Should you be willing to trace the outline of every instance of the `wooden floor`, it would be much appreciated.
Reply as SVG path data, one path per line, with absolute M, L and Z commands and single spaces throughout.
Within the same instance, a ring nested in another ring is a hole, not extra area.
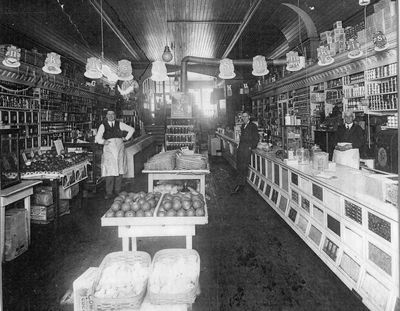
M 205 226 L 197 226 L 193 246 L 201 255 L 201 293 L 193 306 L 193 310 L 241 310 L 246 311 L 259 310 L 325 310 L 356 311 L 367 310 L 363 305 L 264 201 L 248 185 L 242 193 L 231 196 L 235 172 L 224 159 L 216 157 L 211 159 L 211 173 L 207 178 L 206 192 L 209 198 L 209 224 Z M 58 231 L 54 232 L 52 225 L 32 227 L 32 243 L 29 250 L 18 258 L 4 264 L 4 288 L 5 310 L 73 310 L 71 305 L 60 306 L 60 300 L 71 286 L 73 281 L 89 267 L 98 266 L 105 255 L 111 252 L 121 250 L 121 244 L 115 228 L 104 228 L 100 226 L 100 218 L 111 204 L 102 199 L 104 192 L 86 200 L 83 208 L 79 209 L 72 207 L 71 214 L 61 217 Z M 153 255 L 157 251 L 164 248 L 184 247 L 186 239 L 182 238 L 148 238 L 139 240 L 137 249 L 146 251 Z M 147 177 L 141 175 L 134 179 L 125 181 L 124 189 L 130 191 L 147 190 Z

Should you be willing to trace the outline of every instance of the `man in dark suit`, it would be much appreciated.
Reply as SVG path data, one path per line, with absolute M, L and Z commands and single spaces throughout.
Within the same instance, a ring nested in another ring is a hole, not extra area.
M 246 111 L 242 113 L 243 123 L 241 129 L 240 139 L 237 151 L 237 161 L 236 163 L 238 175 L 238 179 L 237 184 L 232 192 L 233 194 L 238 193 L 243 190 L 247 178 L 248 166 L 250 162 L 252 150 L 256 148 L 259 140 L 258 129 L 256 124 L 250 121 L 250 113 Z
M 354 123 L 355 117 L 353 111 L 344 111 L 344 124 L 340 125 L 337 130 L 335 140 L 336 144 L 342 142 L 352 143 L 352 148 L 359 148 L 360 156 L 363 155 L 365 147 L 366 142 L 364 132 L 362 128 L 358 125 Z

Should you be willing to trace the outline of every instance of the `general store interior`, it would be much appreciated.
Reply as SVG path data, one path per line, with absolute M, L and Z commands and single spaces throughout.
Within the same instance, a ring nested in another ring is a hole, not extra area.
M 116 252 L 144 251 L 154 263 L 157 252 L 168 249 L 193 249 L 198 256 L 199 276 L 193 297 L 160 301 L 150 295 L 149 284 L 143 296 L 130 303 L 128 310 L 364 310 L 394 311 L 399 308 L 398 120 L 398 0 L 286 0 L 217 0 L 213 1 L 179 0 L 43 0 L 39 1 L 0 1 L 0 64 L 1 229 L 2 284 L 0 310 L 107 310 L 89 302 L 89 280 L 82 278 L 90 269 L 98 279 L 106 256 Z M 134 128 L 134 134 L 124 145 L 127 161 L 121 191 L 105 199 L 106 186 L 102 170 L 103 146 L 95 142 L 96 133 L 105 120 L 108 109 L 114 111 L 118 120 Z M 233 190 L 237 176 L 237 155 L 245 110 L 258 127 L 259 141 L 250 158 L 246 187 L 237 194 Z M 366 140 L 354 159 L 339 162 L 336 134 L 346 111 L 354 112 L 354 123 L 362 128 Z M 159 214 L 165 203 L 167 194 L 181 202 L 189 198 L 188 208 Z M 151 210 L 135 210 L 132 204 L 140 199 L 154 200 Z M 112 307 L 123 308 L 116 302 L 111 302 Z M 122 211 L 125 202 L 131 206 Z

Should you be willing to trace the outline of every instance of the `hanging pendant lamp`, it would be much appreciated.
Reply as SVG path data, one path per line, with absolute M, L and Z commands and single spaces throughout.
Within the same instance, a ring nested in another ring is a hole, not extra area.
M 151 79 L 154 81 L 158 82 L 163 81 L 167 81 L 168 79 L 166 66 L 164 62 L 162 61 L 154 61 L 152 64 L 152 68 L 151 70 L 152 74 Z
M 128 81 L 133 79 L 131 62 L 127 60 L 122 60 L 118 61 L 118 72 L 117 70 L 118 79 L 124 81 Z
M 267 63 L 265 57 L 260 55 L 256 55 L 258 56 L 253 57 L 253 61 L 252 65 L 253 69 L 252 74 L 255 76 L 263 76 L 268 74 L 269 72 L 269 70 L 267 68 Z
M 101 70 L 102 66 L 101 61 L 99 58 L 93 57 L 91 57 L 87 59 L 86 70 L 84 74 L 84 76 L 90 79 L 98 79 L 102 77 L 103 75 Z
M 231 79 L 235 77 L 236 75 L 234 71 L 234 67 L 233 62 L 231 59 L 225 58 L 224 60 L 223 58 L 220 62 L 219 68 L 220 72 L 218 76 L 222 79 Z
M 162 60 L 165 62 L 170 62 L 173 58 L 173 54 L 172 54 L 170 49 L 168 45 L 166 45 L 164 51 L 162 55 Z
M 5 58 L 2 62 L 4 66 L 16 68 L 20 66 L 21 49 L 20 49 L 15 46 L 11 45 L 7 47 L 7 51 L 5 57 Z
M 56 53 L 52 52 L 51 53 L 47 53 L 47 57 L 46 58 L 44 67 L 42 67 L 42 70 L 47 73 L 52 74 L 59 74 L 62 72 L 60 67 L 61 65 L 60 55 Z

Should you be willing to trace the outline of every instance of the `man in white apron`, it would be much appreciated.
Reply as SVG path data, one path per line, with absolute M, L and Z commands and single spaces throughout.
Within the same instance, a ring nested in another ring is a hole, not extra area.
M 113 190 L 117 194 L 121 191 L 122 181 L 122 176 L 126 173 L 127 169 L 124 142 L 130 139 L 135 131 L 134 128 L 126 124 L 115 119 L 115 112 L 111 110 L 107 111 L 106 119 L 99 127 L 95 139 L 96 144 L 104 144 L 101 165 L 101 176 L 105 178 L 106 186 L 106 192 L 105 199 L 110 199 L 113 195 Z

